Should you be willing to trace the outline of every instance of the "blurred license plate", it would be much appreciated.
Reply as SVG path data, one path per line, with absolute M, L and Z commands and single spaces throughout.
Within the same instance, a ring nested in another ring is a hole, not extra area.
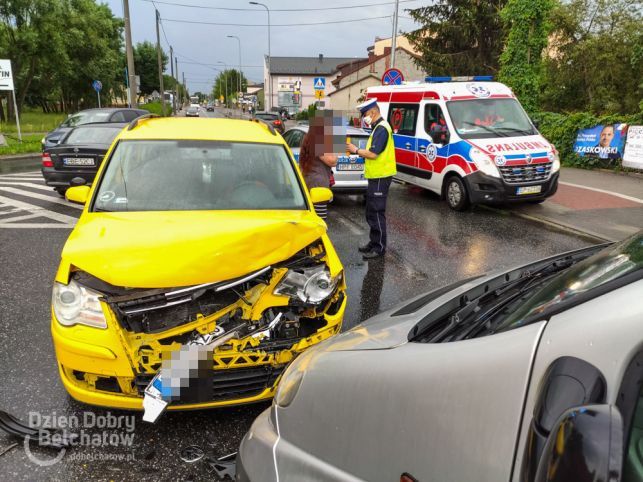
M 336 170 L 339 171 L 361 171 L 365 168 L 363 164 L 342 164 L 338 163 L 336 166 Z
M 540 193 L 542 189 L 542 185 L 538 185 L 536 186 L 530 186 L 518 187 L 516 193 L 517 195 L 534 194 Z
M 95 162 L 93 158 L 64 158 L 63 160 L 63 164 L 67 166 L 94 166 Z

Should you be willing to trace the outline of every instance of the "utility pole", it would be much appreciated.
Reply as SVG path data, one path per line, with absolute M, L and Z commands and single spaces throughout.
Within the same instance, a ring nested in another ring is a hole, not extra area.
M 159 80 L 161 101 L 161 112 L 163 116 L 165 113 L 165 105 L 164 88 L 163 75 L 162 54 L 160 42 L 160 33 L 159 29 L 160 25 L 160 15 L 158 11 L 159 10 L 155 10 L 156 14 L 156 23 L 157 45 L 157 56 L 159 76 Z
M 391 47 L 391 61 L 390 68 L 395 68 L 396 48 L 397 27 L 398 25 L 398 14 L 399 0 L 395 0 L 395 8 L 393 20 L 393 31 Z
M 260 6 L 266 9 L 268 20 L 268 50 L 267 71 L 268 93 L 269 91 L 268 103 L 265 102 L 265 97 L 266 87 L 264 84 L 264 102 L 266 111 L 270 112 L 272 107 L 272 90 L 271 67 L 271 44 L 270 37 L 271 39 L 270 26 L 270 10 L 267 5 L 259 2 L 254 1 L 250 1 L 249 4 Z
M 136 76 L 133 52 L 130 22 L 129 8 L 129 4 L 128 0 L 123 0 L 125 31 L 126 52 L 128 68 L 129 86 L 130 101 L 131 107 L 137 107 L 137 91 Z
M 172 46 L 170 46 L 170 58 L 171 76 L 174 81 L 174 64 L 173 59 L 174 59 Z M 172 90 L 173 94 L 172 109 L 173 116 L 176 112 L 176 94 L 175 89 Z
M 179 75 L 178 62 L 178 58 L 174 56 L 175 67 L 175 71 L 176 77 L 175 75 L 176 85 L 177 109 L 177 111 L 181 109 L 182 107 L 182 100 L 179 99 Z
M 184 94 L 187 98 L 187 88 L 185 78 L 185 73 L 183 72 L 182 71 L 183 88 Z

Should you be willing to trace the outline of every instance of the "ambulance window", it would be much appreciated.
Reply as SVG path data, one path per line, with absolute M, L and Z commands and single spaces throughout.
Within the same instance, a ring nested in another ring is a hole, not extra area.
M 419 109 L 419 105 L 415 104 L 392 104 L 389 109 L 388 120 L 394 134 L 414 136 L 416 131 L 416 125 Z
M 425 109 L 425 113 L 424 126 L 426 133 L 430 133 L 432 127 L 441 126 L 446 130 L 446 120 L 443 114 L 442 110 L 440 106 L 436 104 L 426 104 Z

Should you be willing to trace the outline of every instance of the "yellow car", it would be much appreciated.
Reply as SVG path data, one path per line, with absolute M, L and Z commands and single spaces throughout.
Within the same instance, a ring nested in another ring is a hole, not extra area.
M 209 348 L 208 356 L 172 374 L 172 392 L 163 392 L 169 410 L 214 407 L 248 403 L 272 398 L 283 370 L 299 353 L 339 332 L 346 305 L 345 283 L 342 264 L 326 233 L 326 224 L 315 213 L 312 203 L 329 201 L 333 195 L 325 188 L 307 189 L 285 141 L 266 124 L 245 120 L 169 118 L 144 118 L 134 121 L 117 136 L 99 170 L 93 186 L 72 186 L 66 193 L 68 200 L 86 205 L 64 247 L 53 287 L 51 329 L 62 383 L 72 397 L 84 403 L 123 409 L 142 409 L 144 397 L 156 375 L 186 348 Z

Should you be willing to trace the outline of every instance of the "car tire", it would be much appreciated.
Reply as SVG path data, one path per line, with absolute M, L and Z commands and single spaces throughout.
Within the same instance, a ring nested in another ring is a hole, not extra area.
M 458 176 L 451 176 L 445 184 L 445 198 L 450 208 L 456 211 L 465 211 L 470 205 L 468 192 L 464 183 Z
M 66 187 L 56 187 L 55 190 L 61 197 L 65 197 L 66 192 L 68 188 Z

